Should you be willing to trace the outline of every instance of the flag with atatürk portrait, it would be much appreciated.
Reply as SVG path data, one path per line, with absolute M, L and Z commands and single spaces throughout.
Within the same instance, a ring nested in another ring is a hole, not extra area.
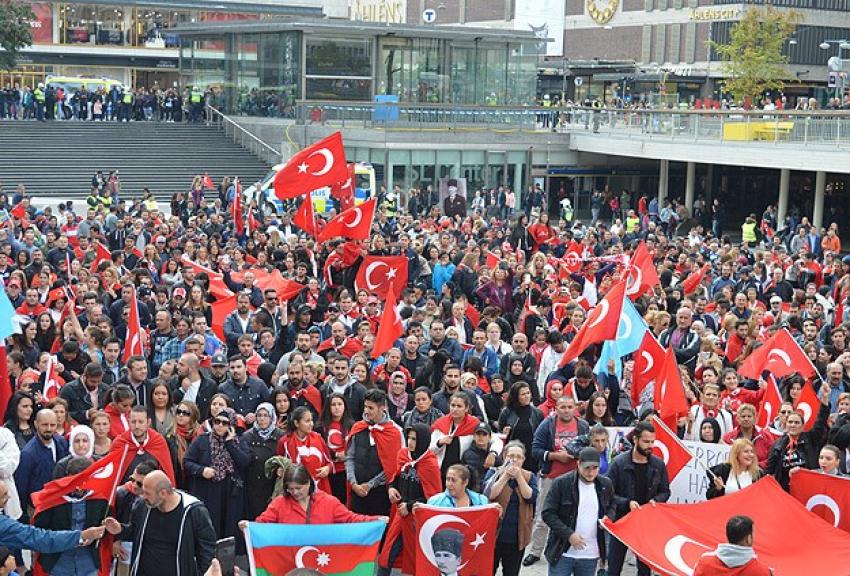
M 491 576 L 493 572 L 494 549 L 499 519 L 499 507 L 493 503 L 488 505 L 459 508 L 443 508 L 425 505 L 418 505 L 413 513 L 417 529 L 416 576 Z

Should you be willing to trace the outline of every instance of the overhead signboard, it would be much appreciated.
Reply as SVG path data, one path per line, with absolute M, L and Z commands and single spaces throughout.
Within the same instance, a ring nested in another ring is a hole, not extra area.
M 406 22 L 407 0 L 352 0 L 350 16 L 352 20 L 368 22 L 374 22 L 390 24 L 401 24 Z

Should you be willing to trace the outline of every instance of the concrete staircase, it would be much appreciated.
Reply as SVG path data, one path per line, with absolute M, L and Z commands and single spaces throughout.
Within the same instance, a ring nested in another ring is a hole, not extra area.
M 122 185 L 122 196 L 128 199 L 140 197 L 143 188 L 148 187 L 158 200 L 167 202 L 175 191 L 189 191 L 193 177 L 207 171 L 217 185 L 224 176 L 238 176 L 246 187 L 260 178 L 268 171 L 269 166 L 219 132 L 216 128 L 202 125 L 150 122 L 117 123 L 113 122 L 72 122 L 0 121 L 0 182 L 4 191 L 10 194 L 18 184 L 26 185 L 28 193 L 35 197 L 84 198 L 89 192 L 91 179 L 96 171 L 118 170 Z

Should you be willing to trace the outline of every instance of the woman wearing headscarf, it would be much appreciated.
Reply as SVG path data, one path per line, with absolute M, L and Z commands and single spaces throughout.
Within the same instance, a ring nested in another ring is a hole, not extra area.
M 237 523 L 242 518 L 244 507 L 244 471 L 250 463 L 251 457 L 236 434 L 236 413 L 230 408 L 223 408 L 212 420 L 213 430 L 200 436 L 192 442 L 185 456 L 183 464 L 191 493 L 206 504 L 218 538 L 238 536 Z
M 705 418 L 700 425 L 700 442 L 719 444 L 722 438 L 720 427 L 720 425 L 715 418 Z
M 401 371 L 397 371 L 392 373 L 387 384 L 387 407 L 390 418 L 400 425 L 403 420 L 403 416 L 409 409 L 413 407 L 414 402 L 411 394 L 407 392 L 407 379 L 405 374 Z
M 53 475 L 54 479 L 61 478 L 67 475 L 67 470 L 68 464 L 73 458 L 82 457 L 92 460 L 92 458 L 95 442 L 95 436 L 93 431 L 89 426 L 83 425 L 77 425 L 72 427 L 69 435 L 69 454 L 58 461 L 54 467 Z
M 429 448 L 431 432 L 429 426 L 423 423 L 415 423 L 404 429 L 407 446 L 398 451 L 398 471 L 389 488 L 389 496 L 392 506 L 390 512 L 390 521 L 379 560 L 378 576 L 388 576 L 401 555 L 401 573 L 410 574 L 415 573 L 415 557 L 416 543 L 412 512 L 413 504 L 424 503 L 432 496 L 441 492 L 442 488 L 440 469 L 436 456 Z
M 554 411 L 557 400 L 563 393 L 563 382 L 556 380 L 550 380 L 546 383 L 545 390 L 545 400 L 538 406 L 545 420 Z
M 260 403 L 255 412 L 255 421 L 252 428 L 243 434 L 242 439 L 243 444 L 250 454 L 251 460 L 245 472 L 245 484 L 247 496 L 245 517 L 252 520 L 266 509 L 273 493 L 276 479 L 267 477 L 265 473 L 265 464 L 267 460 L 275 455 L 278 442 L 283 435 L 282 431 L 276 427 L 275 409 L 269 402 Z

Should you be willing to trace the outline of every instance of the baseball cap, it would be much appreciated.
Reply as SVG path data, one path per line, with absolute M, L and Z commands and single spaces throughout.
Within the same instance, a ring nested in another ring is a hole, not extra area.
M 591 447 L 586 447 L 581 450 L 579 454 L 579 466 L 583 468 L 590 465 L 595 465 L 598 467 L 600 464 L 600 453 L 595 449 Z
M 173 293 L 173 297 L 181 297 L 185 298 L 186 296 L 186 292 L 185 288 L 181 287 L 178 287 L 174 289 Z
M 215 354 L 211 360 L 211 366 L 224 366 L 228 365 L 227 359 L 224 354 Z
M 474 434 L 482 433 L 491 434 L 491 430 L 489 426 L 486 422 L 479 422 L 474 431 Z

